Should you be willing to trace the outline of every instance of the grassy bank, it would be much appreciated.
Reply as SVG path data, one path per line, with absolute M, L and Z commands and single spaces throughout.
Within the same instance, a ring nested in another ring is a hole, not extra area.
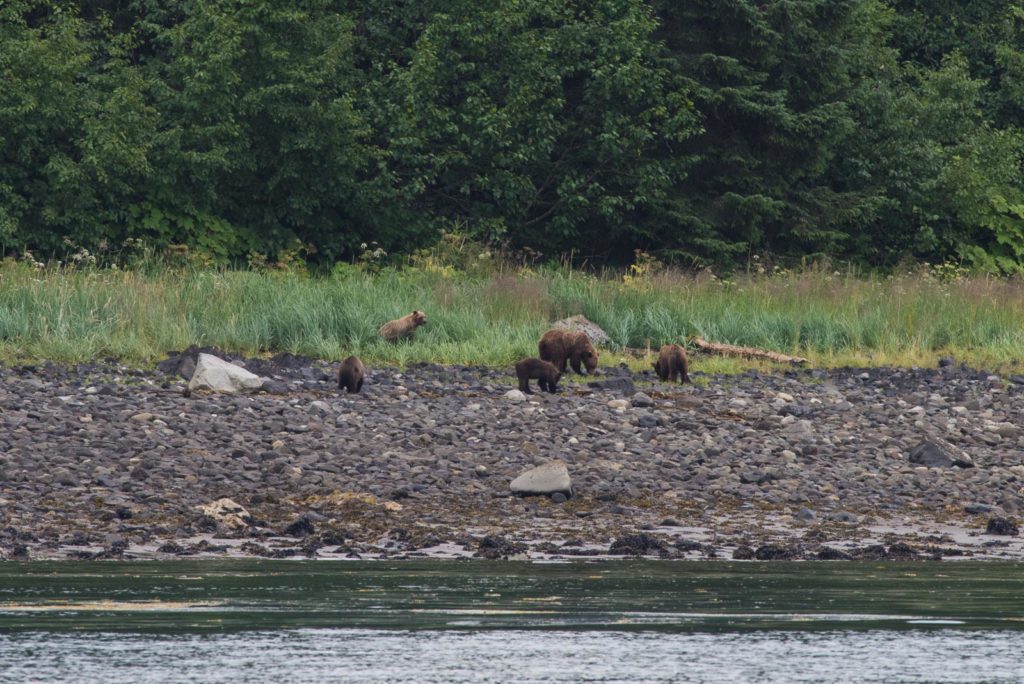
M 331 277 L 315 278 L 264 270 L 232 271 L 157 268 L 145 271 L 37 269 L 26 263 L 0 263 L 0 357 L 9 362 L 30 359 L 81 361 L 108 355 L 136 363 L 150 362 L 195 343 L 252 354 L 286 351 L 333 360 L 355 352 L 371 362 L 402 364 L 417 361 L 501 365 L 536 352 L 536 341 L 552 320 L 581 312 L 606 330 L 615 344 L 601 363 L 618 362 L 623 347 L 643 348 L 647 340 L 654 346 L 696 334 L 710 340 L 765 348 L 808 357 L 814 365 L 932 365 L 938 356 L 948 354 L 982 368 L 1018 367 L 1024 354 L 1024 282 L 968 277 L 945 282 L 926 272 L 886 278 L 869 278 L 812 272 L 779 276 L 745 276 L 726 282 L 666 272 L 626 280 L 616 276 L 600 277 L 567 270 L 520 273 L 509 271 L 477 276 L 414 269 L 373 275 L 351 267 Z M 377 326 L 416 308 L 427 312 L 429 323 L 412 343 L 385 344 L 376 337 Z M 748 366 L 751 362 L 701 359 L 695 368 L 716 371 Z

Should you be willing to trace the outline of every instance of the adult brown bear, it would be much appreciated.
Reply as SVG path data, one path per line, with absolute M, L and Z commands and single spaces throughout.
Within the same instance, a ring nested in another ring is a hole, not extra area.
M 554 364 L 535 358 L 525 358 L 515 364 L 515 369 L 519 384 L 519 389 L 527 394 L 532 394 L 529 384 L 529 380 L 536 379 L 541 390 L 551 393 L 555 393 L 557 383 L 561 376 L 561 372 Z
M 357 356 L 350 356 L 343 361 L 339 369 L 339 389 L 345 388 L 348 393 L 358 393 L 362 388 L 365 376 L 365 366 Z
M 378 331 L 381 336 L 387 340 L 393 342 L 407 337 L 413 340 L 416 328 L 426 324 L 427 320 L 423 311 L 415 310 L 409 314 L 398 319 L 389 321 L 381 326 Z
M 543 334 L 539 342 L 538 347 L 540 359 L 550 362 L 564 374 L 566 370 L 566 364 L 569 363 L 577 374 L 583 374 L 581 363 L 591 375 L 598 366 L 598 354 L 587 335 L 583 332 L 552 329 Z
M 690 382 L 688 375 L 688 362 L 686 353 L 684 348 L 677 344 L 670 344 L 661 346 L 658 360 L 652 364 L 658 376 L 662 381 L 669 380 L 675 383 L 677 376 L 680 383 Z

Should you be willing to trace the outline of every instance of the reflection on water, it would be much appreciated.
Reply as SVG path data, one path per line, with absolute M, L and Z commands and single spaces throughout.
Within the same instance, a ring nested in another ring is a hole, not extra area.
M 1024 644 L 1023 632 L 955 631 L 750 631 L 726 633 L 570 631 L 416 631 L 328 629 L 300 629 L 288 631 L 174 635 L 27 633 L 0 636 L 0 681 L 141 683 L 146 682 L 359 682 L 363 683 L 552 682 L 1020 682 L 1024 677 L 1020 654 Z
M 550 564 L 465 562 L 398 562 L 191 561 L 132 563 L 0 563 L 0 681 L 211 682 L 285 681 L 446 682 L 553 681 L 648 682 L 749 681 L 1024 682 L 1019 654 L 1024 646 L 1024 566 L 1011 563 L 733 563 L 617 562 Z

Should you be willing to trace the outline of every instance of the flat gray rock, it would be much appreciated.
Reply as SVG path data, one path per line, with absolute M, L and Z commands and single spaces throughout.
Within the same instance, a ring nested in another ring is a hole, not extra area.
M 939 438 L 931 437 L 921 442 L 910 451 L 908 457 L 909 462 L 929 467 L 950 467 L 973 468 L 974 464 L 970 456 L 962 450 Z
M 566 463 L 560 460 L 554 460 L 526 471 L 513 480 L 510 485 L 511 490 L 514 494 L 525 495 L 547 495 L 560 492 L 570 496 L 572 491 L 572 486 Z

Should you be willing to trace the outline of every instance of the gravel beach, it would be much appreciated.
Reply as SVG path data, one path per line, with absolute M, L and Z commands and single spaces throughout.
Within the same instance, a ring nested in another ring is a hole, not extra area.
M 312 558 L 594 558 L 641 555 L 693 559 L 891 559 L 1024 558 L 1015 522 L 1024 512 L 1024 377 L 998 377 L 944 361 L 942 368 L 798 370 L 719 377 L 693 372 L 694 385 L 661 384 L 652 374 L 605 366 L 598 377 L 564 375 L 557 394 L 516 395 L 513 369 L 427 366 L 369 369 L 362 394 L 338 392 L 335 365 L 286 354 L 263 360 L 224 356 L 269 379 L 262 392 L 239 395 L 184 392 L 194 354 L 172 355 L 155 370 L 132 369 L 113 363 L 0 368 L 0 556 L 6 559 L 94 559 L 249 556 Z M 525 471 L 551 461 L 565 462 L 572 490 L 550 496 L 512 496 L 510 482 Z

